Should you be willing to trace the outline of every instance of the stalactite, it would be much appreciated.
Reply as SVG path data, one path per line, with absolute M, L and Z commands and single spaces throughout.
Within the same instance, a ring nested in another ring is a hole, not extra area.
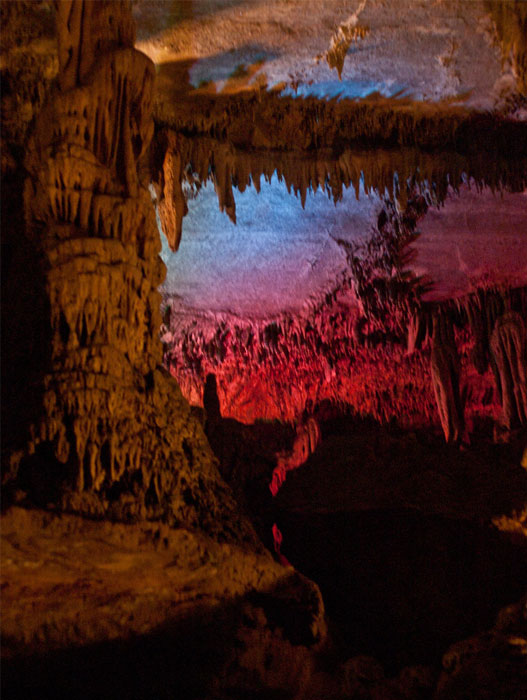
M 397 200 L 402 210 L 417 193 L 430 204 L 440 204 L 445 198 L 449 188 L 457 189 L 466 181 L 473 182 L 476 187 L 488 186 L 498 191 L 503 189 L 522 190 L 527 184 L 525 169 L 521 161 L 513 168 L 509 157 L 505 167 L 500 152 L 491 161 L 477 152 L 462 154 L 453 150 L 430 152 L 411 147 L 365 149 L 348 147 L 335 153 L 327 149 L 299 152 L 293 141 L 266 152 L 252 148 L 238 147 L 227 141 L 201 136 L 188 137 L 164 127 L 158 131 L 155 144 L 156 155 L 152 169 L 158 201 L 158 209 L 164 232 L 172 248 L 177 249 L 186 205 L 181 185 L 190 169 L 193 184 L 212 180 L 216 189 L 219 207 L 235 222 L 236 212 L 233 186 L 243 191 L 252 184 L 258 192 L 261 178 L 269 181 L 274 173 L 299 198 L 304 206 L 308 190 L 314 192 L 319 188 L 336 202 L 341 200 L 344 188 L 354 187 L 358 200 L 361 182 L 366 193 L 374 192 Z
M 338 71 L 339 79 L 341 79 L 344 62 L 346 55 L 351 44 L 358 41 L 366 36 L 370 30 L 367 27 L 349 23 L 349 21 L 339 26 L 336 32 L 331 38 L 329 50 L 325 54 L 326 59 L 330 68 L 334 68 Z
M 296 431 L 296 435 L 291 450 L 279 452 L 277 456 L 277 465 L 273 472 L 272 479 L 269 488 L 275 497 L 286 478 L 287 471 L 293 470 L 304 464 L 320 443 L 321 436 L 319 425 L 315 418 L 310 417 L 298 424 Z
M 163 231 L 172 250 L 177 251 L 181 238 L 183 217 L 187 214 L 188 208 L 182 190 L 182 185 L 184 165 L 181 154 L 179 139 L 173 131 L 164 130 L 157 136 L 157 156 L 161 161 L 155 170 L 156 176 L 153 183 L 157 195 L 159 216 L 163 227 Z
M 214 150 L 213 177 L 219 205 L 220 211 L 226 212 L 233 223 L 236 223 L 236 216 L 235 203 L 232 188 L 233 164 L 228 147 L 224 146 Z
M 527 333 L 524 318 L 514 311 L 508 311 L 497 319 L 490 340 L 490 349 L 496 370 L 496 378 L 501 400 L 502 408 L 501 423 L 506 430 L 511 430 L 527 424 Z
M 465 410 L 468 425 L 484 417 L 494 417 L 500 408 L 489 369 L 482 376 L 470 371 L 474 341 L 469 329 L 467 309 L 480 308 L 482 316 L 491 315 L 501 308 L 503 292 L 495 290 L 480 290 L 461 299 L 435 303 L 423 303 L 415 310 L 407 309 L 407 325 L 415 318 L 418 340 L 409 354 L 407 332 L 402 335 L 372 333 L 369 324 L 350 297 L 353 284 L 349 278 L 343 278 L 314 304 L 297 315 L 283 314 L 275 318 L 244 320 L 224 314 L 195 315 L 185 311 L 177 300 L 166 299 L 166 304 L 171 306 L 170 339 L 166 347 L 165 362 L 180 384 L 186 397 L 194 403 L 202 403 L 204 382 L 208 373 L 214 373 L 221 382 L 221 414 L 249 423 L 259 418 L 279 418 L 290 422 L 299 421 L 307 402 L 313 407 L 326 401 L 345 410 L 373 416 L 382 422 L 396 420 L 412 426 L 436 424 L 438 416 L 430 375 L 430 349 L 433 332 L 433 318 L 438 315 L 445 317 L 445 322 L 456 323 L 456 344 L 467 385 Z M 514 309 L 521 313 L 527 298 L 524 287 L 506 291 Z
M 157 102 L 155 106 L 156 123 L 191 137 L 212 137 L 246 151 L 295 151 L 304 150 L 312 153 L 326 149 L 338 156 L 343 150 L 370 147 L 385 149 L 405 147 L 418 150 L 426 162 L 428 156 L 448 153 L 452 168 L 452 175 L 461 173 L 458 167 L 467 161 L 484 176 L 487 170 L 490 185 L 510 184 L 518 190 L 525 186 L 524 160 L 527 154 L 527 140 L 523 124 L 500 118 L 498 130 L 495 115 L 467 111 L 464 107 L 441 104 L 426 104 L 406 98 L 399 99 L 375 97 L 358 101 L 349 99 L 322 101 L 314 97 L 301 98 L 285 97 L 273 91 L 269 92 L 209 96 L 188 94 L 176 103 Z
M 463 438 L 464 424 L 464 414 L 460 394 L 460 363 L 452 327 L 448 317 L 443 315 L 434 317 L 434 327 L 432 339 L 431 362 L 431 372 L 433 387 L 443 431 L 447 442 L 458 442 Z

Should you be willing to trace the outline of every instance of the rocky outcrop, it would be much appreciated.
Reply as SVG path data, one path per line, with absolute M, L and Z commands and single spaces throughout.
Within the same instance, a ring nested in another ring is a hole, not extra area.
M 487 631 L 456 643 L 445 652 L 442 659 L 442 670 L 433 700 L 455 700 L 466 697 L 483 698 L 490 697 L 511 700 L 519 700 L 524 697 L 527 684 L 527 601 L 524 597 L 519 603 L 506 606 L 499 612 L 494 627 Z
M 317 586 L 290 568 L 286 569 L 266 556 L 232 544 L 220 543 L 204 534 L 157 523 L 124 524 L 96 521 L 76 516 L 13 507 L 2 519 L 2 691 L 6 696 L 104 698 L 169 698 L 224 698 L 250 696 L 266 691 L 287 698 L 304 697 L 325 635 L 324 606 Z
M 18 245 L 7 264 L 10 298 L 13 321 L 8 328 L 9 411 L 4 414 L 5 510 L 2 519 L 2 591 L 9 590 L 8 615 L 3 616 L 3 691 L 33 697 L 43 694 L 108 697 L 220 697 L 267 688 L 290 697 L 302 694 L 313 651 L 325 637 L 324 608 L 317 585 L 272 561 L 220 474 L 201 424 L 162 365 L 160 298 L 157 289 L 164 275 L 154 209 L 148 188 L 154 70 L 150 60 L 135 50 L 129 1 L 58 2 L 59 82 L 39 116 L 26 146 L 23 218 L 10 218 L 11 236 Z

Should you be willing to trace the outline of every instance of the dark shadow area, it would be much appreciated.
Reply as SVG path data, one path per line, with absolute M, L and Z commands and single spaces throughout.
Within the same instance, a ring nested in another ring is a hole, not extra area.
M 172 92 L 174 92 L 174 96 L 182 96 L 191 92 L 194 88 L 190 81 L 190 70 L 195 63 L 195 58 L 177 61 L 160 64 L 157 68 L 156 79 L 161 90 L 164 86 Z M 174 90 L 174 86 L 177 86 L 177 90 Z
M 465 450 L 446 443 L 439 431 L 422 429 L 410 431 L 399 427 L 394 420 L 391 425 L 382 425 L 374 419 L 354 416 L 351 408 L 348 415 L 340 415 L 327 401 L 314 409 L 320 426 L 322 440 L 316 451 L 301 468 L 288 473 L 287 480 L 277 496 L 276 505 L 278 511 L 298 510 L 303 513 L 415 508 L 423 512 L 487 523 L 495 517 L 524 509 L 527 493 L 527 473 L 520 465 L 527 436 L 522 430 L 511 436 L 509 443 L 492 443 L 492 426 L 484 421 L 473 435 L 473 444 Z
M 208 691 L 213 675 L 221 668 L 224 644 L 233 645 L 234 610 L 225 609 L 213 612 L 209 610 L 189 616 L 166 628 L 141 637 L 63 649 L 45 654 L 6 660 L 2 664 L 2 696 L 6 698 L 83 698 L 87 699 L 118 698 L 137 699 L 200 698 Z
M 368 654 L 376 656 L 392 674 L 405 665 L 435 663 L 453 642 L 492 627 L 499 608 L 514 601 L 524 593 L 527 582 L 527 547 L 525 543 L 515 544 L 501 534 L 465 521 L 457 521 L 407 510 L 324 513 L 280 513 L 278 523 L 284 537 L 282 551 L 297 568 L 318 583 L 336 636 L 346 650 L 345 655 Z
M 271 492 L 269 486 L 276 463 L 276 454 L 291 446 L 294 436 L 294 432 L 291 426 L 277 421 L 268 422 L 262 421 L 249 425 L 221 416 L 215 374 L 207 375 L 204 392 L 204 425 L 206 434 L 212 449 L 219 461 L 219 467 L 222 476 L 232 489 L 238 502 L 253 523 L 260 537 L 269 550 L 273 551 L 273 542 L 271 530 L 274 514 Z
M 39 654 L 28 655 L 23 649 L 16 650 L 15 656 L 2 661 L 2 698 L 40 699 L 45 698 L 95 700 L 122 698 L 128 700 L 194 700 L 211 698 L 246 697 L 267 699 L 290 698 L 296 693 L 288 688 L 287 673 L 282 683 L 273 680 L 267 688 L 264 678 L 266 671 L 274 665 L 280 666 L 279 656 L 285 649 L 292 654 L 291 663 L 298 663 L 295 648 L 306 650 L 316 642 L 311 633 L 312 617 L 318 615 L 319 600 L 312 596 L 312 588 L 305 584 L 295 572 L 271 589 L 239 597 L 226 604 L 192 602 L 187 605 L 182 604 L 171 622 L 145 635 L 81 646 L 72 646 Z M 260 666 L 251 644 L 257 643 L 259 635 L 268 636 L 267 665 Z M 252 667 L 243 667 L 247 653 L 253 654 Z
M 51 311 L 46 286 L 44 256 L 38 248 L 38 241 L 30 240 L 24 230 L 22 198 L 24 187 L 24 174 L 21 164 L 16 171 L 7 174 L 2 181 L 2 265 L 1 288 L 2 307 L 1 320 L 1 425 L 2 455 L 10 454 L 25 445 L 29 437 L 29 425 L 39 417 L 45 389 L 42 380 L 43 375 L 48 371 L 51 363 L 52 332 L 51 327 Z M 10 469 L 6 460 L 3 465 L 4 479 Z M 4 491 L 3 507 L 6 502 Z

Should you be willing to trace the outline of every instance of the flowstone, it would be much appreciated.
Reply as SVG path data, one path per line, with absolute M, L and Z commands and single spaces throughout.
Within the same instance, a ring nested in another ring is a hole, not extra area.
M 44 505 L 51 501 L 65 509 L 101 517 L 162 519 L 171 524 L 203 529 L 221 539 L 256 541 L 251 527 L 237 515 L 234 499 L 219 477 L 215 461 L 202 430 L 176 384 L 161 367 L 162 349 L 157 335 L 161 324 L 159 286 L 166 272 L 159 255 L 161 246 L 149 190 L 149 146 L 153 132 L 152 107 L 155 68 L 148 58 L 134 49 L 135 34 L 128 1 L 58 2 L 59 86 L 38 117 L 26 150 L 25 166 L 28 174 L 24 192 L 25 233 L 40 260 L 47 313 L 48 364 L 39 381 L 41 404 L 34 412 L 27 440 L 11 451 L 7 479 L 34 502 Z

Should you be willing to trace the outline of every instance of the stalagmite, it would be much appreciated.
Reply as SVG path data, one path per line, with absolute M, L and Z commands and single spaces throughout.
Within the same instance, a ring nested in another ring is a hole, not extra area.
M 490 350 L 496 369 L 496 378 L 501 397 L 502 409 L 501 423 L 508 431 L 527 424 L 527 336 L 525 320 L 519 314 L 513 311 L 508 311 L 497 319 L 490 341 Z
M 214 374 L 207 374 L 204 391 L 203 403 L 206 415 L 207 424 L 211 424 L 215 423 L 221 419 L 220 403 L 218 398 L 216 378 Z
M 431 363 L 431 372 L 433 387 L 442 427 L 447 442 L 458 442 L 463 438 L 464 422 L 463 408 L 461 402 L 459 385 L 460 379 L 460 364 L 451 323 L 446 316 L 435 316 L 432 340 Z
M 161 369 L 162 347 L 158 335 L 161 324 L 159 286 L 166 272 L 159 256 L 161 245 L 149 189 L 149 149 L 154 127 L 152 117 L 154 66 L 148 58 L 134 49 L 134 29 L 129 0 L 66 0 L 57 2 L 59 49 L 59 86 L 36 121 L 28 146 L 25 164 L 28 175 L 24 195 L 25 232 L 40 257 L 44 280 L 41 292 L 48 300 L 50 358 L 43 370 L 41 408 L 34 411 L 40 417 L 29 427 L 30 442 L 12 452 L 8 481 L 25 474 L 25 483 L 31 492 L 31 479 L 26 475 L 51 468 L 61 507 L 102 517 L 126 519 L 148 516 L 207 530 L 223 537 L 256 540 L 250 527 L 238 514 L 232 495 L 220 479 L 206 439 L 176 383 Z M 174 143 L 168 138 L 162 165 L 164 195 L 175 201 L 177 215 L 168 230 L 171 246 L 176 247 L 185 204 L 180 190 L 181 166 Z M 154 484 L 157 500 L 146 497 L 150 484 Z M 58 466 L 50 464 L 52 453 Z

